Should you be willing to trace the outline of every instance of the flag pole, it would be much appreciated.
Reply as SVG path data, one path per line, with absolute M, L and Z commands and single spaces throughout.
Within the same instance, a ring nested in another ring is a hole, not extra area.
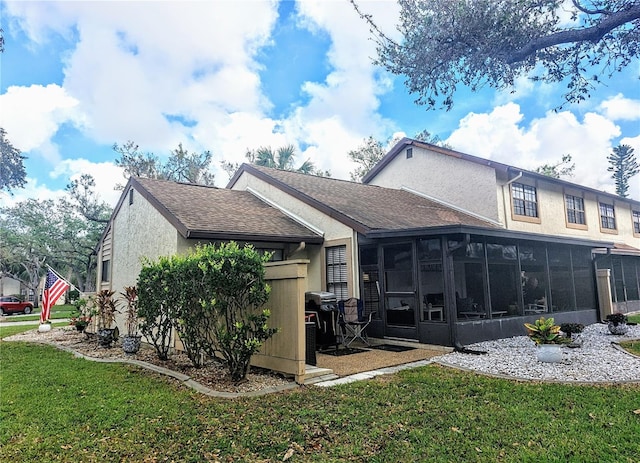
M 48 269 L 43 292 L 42 309 L 40 316 L 40 325 L 38 329 L 39 332 L 51 331 L 50 314 L 51 307 L 72 285 L 59 275 L 47 264 Z
M 59 278 L 67 282 L 71 288 L 81 293 L 81 291 L 76 287 L 65 278 L 64 278 L 50 266 L 47 263 L 47 268 Z

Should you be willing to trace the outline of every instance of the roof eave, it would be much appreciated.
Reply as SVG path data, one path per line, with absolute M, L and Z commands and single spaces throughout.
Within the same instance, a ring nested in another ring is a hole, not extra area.
M 308 244 L 323 244 L 324 238 L 320 236 L 298 235 L 289 235 L 285 236 L 281 235 L 257 234 L 247 233 L 221 232 L 213 232 L 205 230 L 188 230 L 186 234 L 185 238 L 190 239 L 226 240 L 241 241 L 277 242 L 296 243 L 304 242 Z
M 404 230 L 372 230 L 364 236 L 370 239 L 383 238 L 410 237 L 449 234 L 453 234 L 458 233 L 489 236 L 499 238 L 507 238 L 534 241 L 541 241 L 558 244 L 587 246 L 593 248 L 614 248 L 614 243 L 570 237 L 538 234 L 509 230 L 501 228 L 488 228 L 458 224 L 459 225 L 452 225 Z

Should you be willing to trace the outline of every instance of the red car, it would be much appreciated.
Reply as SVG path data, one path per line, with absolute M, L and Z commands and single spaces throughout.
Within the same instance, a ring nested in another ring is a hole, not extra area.
M 0 315 L 19 313 L 30 314 L 33 310 L 33 304 L 30 302 L 24 302 L 16 297 L 12 296 L 2 296 L 0 299 Z

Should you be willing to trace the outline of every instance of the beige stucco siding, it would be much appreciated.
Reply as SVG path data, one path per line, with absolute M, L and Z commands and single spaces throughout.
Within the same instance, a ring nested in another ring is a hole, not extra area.
M 294 218 L 298 217 L 321 232 L 325 240 L 326 245 L 347 244 L 348 262 L 356 263 L 357 244 L 356 233 L 349 227 L 262 180 L 250 175 L 243 173 L 235 183 L 232 189 L 254 191 L 272 203 L 277 204 L 287 213 Z M 314 247 L 307 248 L 306 253 L 299 256 L 310 260 L 308 268 L 308 277 L 309 291 L 317 291 L 324 290 L 324 248 Z M 349 290 L 354 296 L 358 296 L 357 274 L 357 266 L 349 265 Z
M 493 168 L 474 163 L 452 156 L 442 154 L 414 146 L 412 146 L 412 158 L 407 158 L 406 149 L 401 152 L 383 169 L 371 180 L 370 184 L 390 188 L 407 187 L 462 209 L 492 220 L 498 220 L 498 211 L 495 187 L 496 183 L 496 174 Z
M 142 259 L 145 257 L 153 260 L 160 256 L 172 255 L 177 252 L 177 243 L 180 237 L 176 229 L 145 199 L 134 190 L 133 204 L 129 205 L 129 201 L 124 201 L 113 221 L 111 289 L 119 293 L 124 286 L 135 284 L 142 266 Z
M 538 179 L 524 177 L 517 182 L 536 187 L 539 221 L 531 221 L 513 214 L 513 205 L 509 185 L 498 185 L 498 195 L 503 197 L 504 201 L 499 201 L 501 219 L 506 224 L 506 228 L 511 230 L 567 237 L 572 237 L 618 243 L 623 243 L 640 249 L 640 238 L 633 234 L 632 212 L 631 204 L 622 199 L 617 199 L 587 191 L 582 190 L 578 187 L 573 188 Z M 582 226 L 568 223 L 564 196 L 568 194 L 583 198 L 585 211 L 586 226 Z M 614 206 L 617 230 L 602 230 L 600 226 L 600 216 L 599 205 L 601 201 Z

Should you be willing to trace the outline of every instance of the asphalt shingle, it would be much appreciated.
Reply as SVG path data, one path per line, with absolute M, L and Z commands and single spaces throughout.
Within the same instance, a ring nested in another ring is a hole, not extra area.
M 231 238 L 241 239 L 243 236 L 254 239 L 258 237 L 291 241 L 305 240 L 312 241 L 322 241 L 320 236 L 273 207 L 246 191 L 239 191 L 206 186 L 143 178 L 137 178 L 132 181 L 143 189 L 143 193 L 178 229 L 185 236 L 227 235 Z

